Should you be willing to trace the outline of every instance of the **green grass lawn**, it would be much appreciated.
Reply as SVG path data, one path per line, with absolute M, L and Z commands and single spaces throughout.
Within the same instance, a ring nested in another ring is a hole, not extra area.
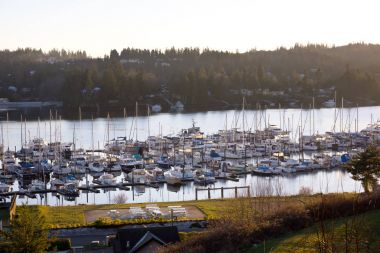
M 94 205 L 61 206 L 25 206 L 32 211 L 38 211 L 45 216 L 47 224 L 51 228 L 57 228 L 87 226 L 91 224 L 86 224 L 85 215 L 85 211 L 89 210 L 104 209 L 115 209 L 128 208 L 131 206 L 144 206 L 148 203 L 141 203 L 139 204 L 116 204 Z M 213 200 L 183 201 L 177 202 L 161 202 L 155 203 L 161 206 L 175 205 L 190 206 L 196 206 L 205 214 L 207 219 L 212 219 L 220 217 L 228 212 L 230 207 L 238 204 L 239 199 L 215 199 Z M 313 196 L 307 197 L 284 197 L 278 198 L 274 197 L 260 198 L 262 199 L 257 198 L 253 200 L 257 202 L 274 203 L 280 201 L 300 203 L 300 200 L 305 201 L 312 201 L 317 197 Z
M 135 204 L 115 204 L 93 205 L 61 206 L 25 206 L 32 211 L 39 211 L 45 217 L 49 228 L 68 228 L 72 227 L 87 226 L 92 225 L 86 223 L 85 214 L 86 210 L 109 209 L 115 209 L 128 208 L 131 206 L 144 206 L 148 203 L 139 203 Z M 190 201 L 168 202 L 157 202 L 156 204 L 163 207 L 170 205 L 195 206 L 199 208 L 205 215 L 207 219 L 213 219 L 218 218 L 229 213 L 232 207 L 236 206 L 241 204 L 241 199 L 222 199 Z M 299 205 L 304 205 L 304 203 L 310 203 L 314 201 L 318 201 L 320 197 L 316 194 L 311 196 L 302 196 L 274 197 L 251 198 L 252 203 L 250 204 L 259 203 L 263 206 L 266 206 L 264 212 L 272 209 L 272 205 L 276 207 L 280 203 L 293 203 Z M 354 196 L 354 194 L 348 193 L 343 194 L 348 197 Z M 132 221 L 129 223 L 135 223 L 140 221 Z
M 359 245 L 358 247 L 360 252 L 380 252 L 380 210 L 374 210 L 355 217 L 342 218 L 326 222 L 327 233 L 326 234 L 327 241 L 330 245 L 333 244 L 335 248 L 333 252 L 345 252 L 346 246 L 345 242 L 346 234 L 346 224 L 348 229 L 353 228 L 357 228 L 359 232 L 347 233 L 347 238 L 352 237 L 351 242 L 347 243 L 350 250 L 349 252 L 356 252 L 356 246 Z M 321 228 L 320 224 L 315 224 L 317 225 L 296 232 L 290 233 L 278 238 L 272 239 L 255 246 L 244 252 L 245 253 L 299 253 L 309 253 L 318 252 L 318 233 L 321 237 Z M 361 242 L 358 245 L 355 241 Z M 354 239 L 358 237 L 358 241 Z
M 25 206 L 32 211 L 39 211 L 46 219 L 47 224 L 51 228 L 76 227 L 90 225 L 86 224 L 85 215 L 85 211 L 89 210 L 104 209 L 115 209 L 128 208 L 131 206 L 145 206 L 147 203 L 142 203 L 140 204 L 122 204 L 100 205 L 88 205 L 66 206 Z M 196 206 L 205 214 L 208 219 L 217 217 L 223 214 L 226 208 L 233 203 L 233 200 L 202 200 L 200 201 L 170 202 L 156 203 L 160 206 L 176 205 L 189 206 L 191 205 Z

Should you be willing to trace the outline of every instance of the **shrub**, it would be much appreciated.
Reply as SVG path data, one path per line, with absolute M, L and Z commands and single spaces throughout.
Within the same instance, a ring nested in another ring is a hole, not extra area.
M 11 252 L 12 250 L 12 244 L 11 242 L 3 241 L 1 242 L 0 243 L 0 252 Z
M 113 200 L 114 203 L 117 204 L 125 204 L 127 202 L 127 198 L 128 199 L 126 194 L 122 192 L 121 192 L 116 195 L 115 196 Z
M 299 190 L 299 195 L 303 196 L 307 196 L 312 195 L 313 192 L 311 188 L 303 186 L 301 186 Z
M 50 248 L 49 246 L 48 251 L 61 251 L 70 250 L 71 248 L 71 240 L 67 238 L 58 238 L 56 239 L 51 239 L 50 242 Z
M 112 218 L 108 217 L 101 217 L 99 218 L 92 224 L 96 227 L 101 227 L 113 224 L 113 222 Z

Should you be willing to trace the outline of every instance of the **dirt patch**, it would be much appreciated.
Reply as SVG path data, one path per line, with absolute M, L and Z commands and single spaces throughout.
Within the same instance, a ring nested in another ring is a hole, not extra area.
M 109 217 L 115 219 L 125 220 L 132 219 L 133 215 L 130 208 L 121 208 L 117 209 L 106 209 L 88 210 L 84 212 L 86 221 L 86 223 L 91 223 L 102 217 Z M 195 206 L 180 206 L 186 210 L 186 215 L 182 217 L 189 219 L 204 219 L 205 215 L 200 209 Z M 171 209 L 167 206 L 159 206 L 159 209 L 163 217 L 171 217 Z M 142 211 L 146 213 L 149 218 L 150 213 L 147 209 L 142 207 Z

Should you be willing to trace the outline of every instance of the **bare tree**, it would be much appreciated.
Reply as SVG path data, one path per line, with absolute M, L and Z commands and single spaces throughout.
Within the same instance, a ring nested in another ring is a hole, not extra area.
M 116 195 L 115 196 L 113 200 L 114 203 L 117 204 L 125 204 L 127 202 L 127 198 L 128 199 L 126 194 L 122 192 L 121 192 Z

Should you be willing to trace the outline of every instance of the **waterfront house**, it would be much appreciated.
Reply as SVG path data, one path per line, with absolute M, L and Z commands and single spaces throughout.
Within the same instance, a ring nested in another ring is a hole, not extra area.
M 11 202 L 6 202 L 0 203 L 0 231 L 4 229 L 4 227 L 9 227 L 10 223 L 15 216 L 16 212 L 16 196 L 15 194 L 12 198 Z
M 151 227 L 129 228 L 119 229 L 117 232 L 116 237 L 113 241 L 113 253 L 147 253 L 154 252 L 160 247 L 166 245 L 170 243 L 174 243 L 180 241 L 178 233 L 177 227 L 173 226 L 166 227 L 162 226 L 160 227 Z

